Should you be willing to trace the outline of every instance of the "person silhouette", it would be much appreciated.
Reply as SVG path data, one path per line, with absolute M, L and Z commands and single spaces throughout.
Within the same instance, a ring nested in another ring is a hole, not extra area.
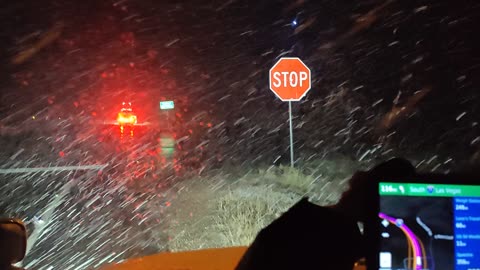
M 367 217 L 365 204 L 368 188 L 379 177 L 398 177 L 411 176 L 415 174 L 415 168 L 406 160 L 395 158 L 379 165 L 367 172 L 362 171 L 355 173 L 349 182 L 349 189 L 343 193 L 341 198 L 337 204 L 324 207 L 309 202 L 308 198 L 303 198 L 277 219 L 260 231 L 237 265 L 235 270 L 307 270 L 311 269 L 334 270 L 352 270 L 355 263 L 365 256 L 366 247 L 358 223 L 365 222 Z

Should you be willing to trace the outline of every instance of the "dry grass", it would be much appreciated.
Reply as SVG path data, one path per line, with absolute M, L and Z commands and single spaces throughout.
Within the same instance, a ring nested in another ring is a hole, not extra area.
M 266 185 L 262 187 L 239 188 L 230 191 L 215 202 L 215 212 L 213 217 L 214 225 L 222 239 L 222 246 L 243 246 L 251 244 L 258 232 L 293 205 L 300 198 L 292 193 L 291 195 L 275 191 Z
M 303 195 L 307 194 L 313 189 L 316 179 L 311 175 L 307 175 L 303 173 L 300 169 L 289 167 L 291 166 L 279 166 L 280 174 L 278 176 L 276 182 L 283 189 Z
M 272 186 L 243 186 L 238 183 L 227 188 L 222 186 L 218 189 L 214 189 L 215 185 L 201 187 L 197 184 L 193 184 L 186 190 L 172 203 L 172 211 L 169 216 L 171 223 L 169 230 L 170 237 L 169 250 L 173 251 L 190 250 L 231 246 L 243 246 L 251 243 L 259 231 L 295 203 L 300 197 L 293 193 L 284 193 L 274 190 Z
M 287 166 L 273 167 L 263 170 L 254 170 L 240 177 L 220 174 L 193 180 L 187 183 L 172 203 L 169 212 L 169 219 L 170 225 L 168 231 L 170 236 L 169 249 L 173 251 L 190 250 L 231 246 L 241 246 L 248 245 L 252 242 L 259 231 L 293 205 L 303 196 L 309 196 L 313 202 L 323 205 L 332 204 L 338 200 L 346 184 L 346 175 L 351 173 L 345 170 L 335 178 L 327 177 L 333 171 L 337 171 L 344 165 L 318 164 L 320 172 L 323 166 L 326 173 L 306 174 L 302 172 L 311 170 L 291 168 Z

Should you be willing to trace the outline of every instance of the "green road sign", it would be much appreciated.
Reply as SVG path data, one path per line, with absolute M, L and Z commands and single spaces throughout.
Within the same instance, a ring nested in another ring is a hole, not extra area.
M 464 185 L 449 185 L 439 184 L 405 183 L 394 183 L 382 182 L 379 186 L 379 194 L 385 196 L 408 196 L 431 197 L 480 197 L 480 186 Z
M 174 101 L 161 101 L 160 104 L 160 109 L 163 110 L 169 110 L 174 109 Z

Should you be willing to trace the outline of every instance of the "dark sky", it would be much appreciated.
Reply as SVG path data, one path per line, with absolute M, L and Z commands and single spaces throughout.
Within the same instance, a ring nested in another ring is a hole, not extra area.
M 14 65 L 2 60 L 3 78 L 1 85 L 3 98 L 3 112 L 7 111 L 5 95 L 28 103 L 32 95 L 71 93 L 63 97 L 69 98 L 93 88 L 98 81 L 98 75 L 113 63 L 125 66 L 135 62 L 142 71 L 125 80 L 125 84 L 156 84 L 161 68 L 169 68 L 170 79 L 175 80 L 179 89 L 201 95 L 196 101 L 214 105 L 215 110 L 234 111 L 237 118 L 246 113 L 242 104 L 250 98 L 255 98 L 254 114 L 259 115 L 257 107 L 284 109 L 284 104 L 274 101 L 267 87 L 268 69 L 282 53 L 299 56 L 310 66 L 314 74 L 314 87 L 301 109 L 312 114 L 309 119 L 324 119 L 325 112 L 308 102 L 324 98 L 341 86 L 347 89 L 347 98 L 363 108 L 358 123 L 381 116 L 390 110 L 397 95 L 399 104 L 406 104 L 417 90 L 430 89 L 426 97 L 414 104 L 407 121 L 398 121 L 392 130 L 399 134 L 412 128 L 421 131 L 411 140 L 437 147 L 455 149 L 459 146 L 474 151 L 470 144 L 478 135 L 478 117 L 480 113 L 478 92 L 480 63 L 478 29 L 479 21 L 479 5 L 474 1 L 364 1 L 360 2 L 324 0 L 320 1 L 240 1 L 217 1 L 195 0 L 184 3 L 176 1 L 59 1 L 40 1 L 24 0 L 6 2 L 0 12 L 2 52 L 3 59 L 9 59 L 30 46 L 57 23 L 63 23 L 64 27 L 59 38 L 21 65 Z M 18 87 L 18 77 L 28 77 L 30 72 L 34 76 L 29 87 Z M 131 33 L 136 46 L 129 48 L 121 37 Z M 411 145 L 407 137 L 404 133 L 394 140 L 401 145 Z M 153 51 L 159 55 L 156 61 L 147 62 L 147 54 Z M 295 16 L 304 30 L 294 29 L 290 24 Z M 334 134 L 343 128 L 324 122 Z M 318 122 L 310 121 L 312 130 L 324 130 Z M 236 98 L 223 103 L 217 101 L 228 94 Z M 266 115 L 277 112 L 273 109 L 262 113 Z M 63 86 L 72 84 L 73 92 Z M 358 130 L 372 124 L 360 124 Z M 456 120 L 465 111 L 462 121 Z

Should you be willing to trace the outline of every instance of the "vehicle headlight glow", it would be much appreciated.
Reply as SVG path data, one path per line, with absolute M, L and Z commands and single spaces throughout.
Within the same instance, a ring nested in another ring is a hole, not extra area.
M 119 125 L 129 124 L 133 125 L 137 123 L 137 119 L 136 115 L 129 114 L 119 113 L 117 117 L 117 121 Z

